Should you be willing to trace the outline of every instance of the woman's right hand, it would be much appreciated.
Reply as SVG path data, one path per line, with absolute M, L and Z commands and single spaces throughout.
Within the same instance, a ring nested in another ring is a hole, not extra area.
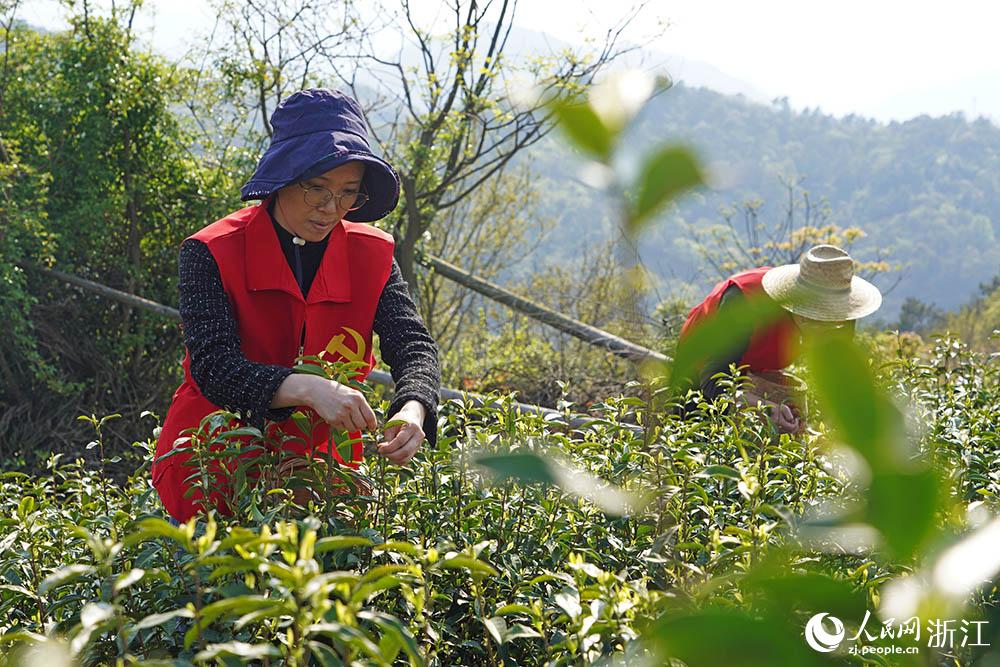
M 318 386 L 310 397 L 309 405 L 315 410 L 320 417 L 336 428 L 347 431 L 358 431 L 375 430 L 378 426 L 375 414 L 360 391 L 331 380 L 326 380 L 317 377 Z
M 375 430 L 378 425 L 374 412 L 361 392 L 343 384 L 313 375 L 301 374 L 292 374 L 280 385 L 271 407 L 284 407 L 290 405 L 308 405 L 324 420 L 336 428 L 347 431 Z

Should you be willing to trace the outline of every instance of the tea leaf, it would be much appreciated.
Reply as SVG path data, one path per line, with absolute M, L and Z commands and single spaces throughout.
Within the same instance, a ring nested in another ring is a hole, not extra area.
M 314 552 L 319 554 L 334 550 L 338 550 L 359 547 L 369 547 L 373 546 L 373 542 L 366 538 L 358 536 L 349 536 L 343 535 L 321 538 L 316 542 Z
M 218 644 L 214 644 L 196 654 L 194 658 L 196 661 L 211 660 L 229 656 L 250 660 L 274 657 L 281 657 L 281 651 L 276 647 L 270 644 L 249 644 L 237 641 Z
M 74 564 L 59 569 L 44 579 L 39 588 L 39 593 L 44 596 L 51 590 L 60 586 L 76 580 L 83 576 L 92 574 L 96 572 L 96 567 L 80 564 Z
M 481 620 L 487 629 L 490 635 L 499 646 L 506 642 L 507 625 L 503 618 L 497 616 Z

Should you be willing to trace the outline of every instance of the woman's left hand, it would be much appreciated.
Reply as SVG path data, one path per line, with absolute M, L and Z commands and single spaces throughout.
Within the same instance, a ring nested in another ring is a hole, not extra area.
M 404 404 L 402 408 L 387 421 L 401 421 L 405 423 L 392 426 L 385 429 L 383 441 L 377 444 L 377 452 L 397 465 L 401 465 L 409 461 L 415 455 L 425 436 L 422 427 L 426 413 L 425 407 L 417 401 L 411 400 Z

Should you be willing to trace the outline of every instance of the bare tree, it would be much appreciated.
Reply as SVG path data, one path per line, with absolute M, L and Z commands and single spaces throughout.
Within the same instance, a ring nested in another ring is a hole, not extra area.
M 705 261 L 719 277 L 726 277 L 737 271 L 759 266 L 774 266 L 796 263 L 809 248 L 818 244 L 830 244 L 851 250 L 855 243 L 867 234 L 858 226 L 842 227 L 833 222 L 833 212 L 825 198 L 817 202 L 801 185 L 802 179 L 789 180 L 781 179 L 786 195 L 783 214 L 771 223 L 762 216 L 764 202 L 759 199 L 748 199 L 739 206 L 722 209 L 723 224 L 713 227 L 708 232 L 700 232 L 695 228 L 689 229 L 695 244 Z M 890 264 L 885 249 L 875 248 L 873 258 L 862 260 L 855 258 L 858 274 L 869 279 L 899 268 Z M 888 289 L 898 284 L 898 277 Z
M 622 31 L 638 16 L 645 2 L 624 11 L 620 21 L 608 28 L 596 49 L 568 49 L 518 62 L 507 51 L 516 8 L 516 0 L 456 0 L 443 9 L 449 27 L 444 37 L 419 24 L 409 0 L 400 0 L 400 8 L 393 20 L 404 41 L 396 57 L 390 57 L 370 39 L 366 39 L 356 65 L 345 69 L 342 59 L 331 64 L 359 99 L 370 99 L 369 86 L 377 91 L 369 111 L 378 144 L 400 173 L 403 190 L 402 206 L 389 222 L 397 242 L 396 255 L 405 279 L 413 286 L 417 284 L 415 261 L 420 238 L 440 219 L 506 168 L 515 156 L 544 137 L 553 128 L 552 115 L 540 101 L 521 106 L 512 103 L 511 91 L 518 76 L 530 78 L 538 86 L 541 99 L 556 94 L 576 91 L 589 84 L 606 65 L 639 46 L 622 46 Z
M 295 91 L 322 83 L 331 74 L 325 67 L 337 54 L 357 51 L 351 45 L 364 36 L 365 27 L 358 19 L 352 1 L 319 2 L 312 0 L 213 0 L 215 20 L 207 34 L 199 36 L 198 45 L 180 60 L 187 77 L 186 110 L 193 127 L 193 152 L 217 165 L 219 170 L 232 172 L 235 166 L 251 165 L 271 136 L 270 116 L 280 101 Z
M 225 41 L 234 51 L 219 52 L 217 61 L 226 77 L 236 88 L 231 91 L 238 100 L 243 92 L 253 94 L 242 102 L 251 104 L 266 135 L 271 137 L 270 116 L 279 101 L 291 93 L 318 81 L 316 67 L 332 53 L 344 48 L 352 41 L 362 36 L 357 31 L 361 25 L 353 14 L 353 2 L 317 2 L 313 0 L 284 0 L 279 2 L 258 0 L 221 0 L 216 5 L 216 12 L 228 37 Z
M 523 166 L 501 174 L 485 183 L 470 196 L 442 213 L 434 230 L 425 237 L 423 250 L 439 257 L 443 257 L 480 277 L 491 280 L 512 267 L 536 248 L 555 221 L 549 218 L 539 219 L 528 215 L 539 197 L 530 169 Z M 443 352 L 451 349 L 466 329 L 482 300 L 476 293 L 433 274 L 420 282 L 417 291 L 424 308 L 422 316 Z

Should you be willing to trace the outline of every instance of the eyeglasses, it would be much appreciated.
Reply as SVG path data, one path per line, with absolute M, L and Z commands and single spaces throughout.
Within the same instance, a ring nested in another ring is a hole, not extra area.
M 335 195 L 327 188 L 320 186 L 308 186 L 300 182 L 298 184 L 304 191 L 304 199 L 307 204 L 315 208 L 322 208 L 333 198 L 338 210 L 354 211 L 359 209 L 367 203 L 369 196 L 363 192 L 345 192 Z

